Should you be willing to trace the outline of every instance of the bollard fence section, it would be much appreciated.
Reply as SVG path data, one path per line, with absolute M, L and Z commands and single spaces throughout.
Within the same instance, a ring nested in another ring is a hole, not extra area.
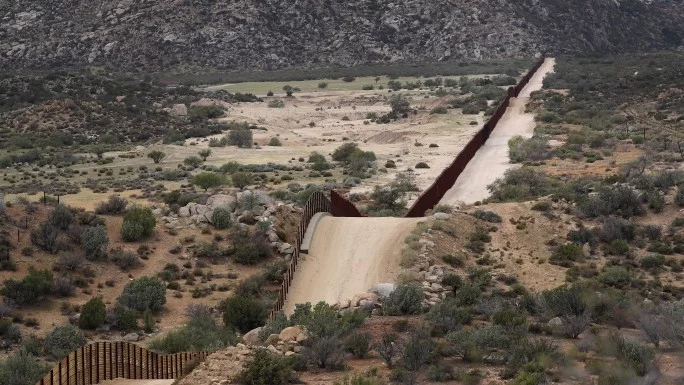
M 331 201 L 321 192 L 314 192 L 309 199 L 303 209 L 303 213 L 300 222 L 294 247 L 292 258 L 284 275 L 284 279 L 282 283 L 276 300 L 268 317 L 273 318 L 276 313 L 282 310 L 299 261 L 300 247 L 307 229 L 312 217 L 317 213 L 322 212 L 332 212 Z M 330 194 L 336 194 L 333 190 Z
M 490 119 L 486 122 L 482 129 L 477 132 L 456 157 L 449 167 L 444 170 L 430 187 L 421 194 L 404 217 L 420 217 L 424 216 L 426 211 L 431 209 L 436 206 L 448 190 L 452 188 L 458 178 L 474 155 L 484 144 L 505 113 L 510 103 L 510 98 L 517 97 L 543 63 L 545 58 L 541 58 L 520 81 L 516 86 L 508 89 L 507 95 Z
M 36 385 L 84 385 L 97 384 L 103 381 L 120 378 L 127 379 L 174 379 L 182 377 L 210 354 L 209 352 L 184 352 L 166 355 L 160 355 L 137 345 L 127 342 L 96 342 L 82 347 L 70 353 L 51 369 Z

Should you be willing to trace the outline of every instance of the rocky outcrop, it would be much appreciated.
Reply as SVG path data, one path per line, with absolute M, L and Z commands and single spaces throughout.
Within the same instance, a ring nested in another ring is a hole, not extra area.
M 527 57 L 540 53 L 561 54 L 629 51 L 677 46 L 684 35 L 684 6 L 677 0 L 580 0 L 568 2 L 553 0 L 524 0 L 512 1 L 478 0 L 429 1 L 419 0 L 360 0 L 321 2 L 314 0 L 281 1 L 273 0 L 241 0 L 228 2 L 175 0 L 105 1 L 16 0 L 0 2 L 0 68 L 27 69 L 99 65 L 126 71 L 145 71 L 177 67 L 207 67 L 223 69 L 273 69 L 293 66 L 350 65 L 372 62 L 419 62 L 440 60 Z
M 252 357 L 252 348 L 243 344 L 238 344 L 234 347 L 230 347 L 219 350 L 209 355 L 205 361 L 201 363 L 189 374 L 184 378 L 178 381 L 178 385 L 196 385 L 200 384 L 213 385 L 225 385 L 234 383 L 241 372 L 245 363 L 251 361 Z

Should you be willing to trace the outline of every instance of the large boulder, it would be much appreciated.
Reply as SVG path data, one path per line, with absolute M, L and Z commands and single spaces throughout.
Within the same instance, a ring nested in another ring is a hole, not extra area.
M 299 326 L 291 326 L 293 327 L 288 327 L 282 330 L 279 335 L 279 340 L 283 341 L 284 342 L 290 342 L 297 341 L 300 336 L 300 335 L 304 333 L 304 330 Z
M 395 284 L 391 283 L 380 283 L 375 285 L 368 291 L 375 294 L 379 297 L 382 298 L 390 297 L 388 296 L 395 290 L 396 286 Z
M 259 335 L 260 331 L 261 333 L 262 327 L 257 327 L 259 328 L 254 329 L 243 335 L 242 339 L 246 345 L 250 345 L 254 346 L 261 345 L 261 341 L 259 337 Z
M 206 202 L 206 206 L 210 209 L 213 210 L 220 207 L 228 209 L 232 209 L 234 207 L 236 200 L 234 196 L 223 194 L 214 195 L 209 197 Z
M 188 114 L 188 110 L 186 105 L 184 104 L 174 104 L 169 111 L 170 115 L 175 116 L 187 116 Z

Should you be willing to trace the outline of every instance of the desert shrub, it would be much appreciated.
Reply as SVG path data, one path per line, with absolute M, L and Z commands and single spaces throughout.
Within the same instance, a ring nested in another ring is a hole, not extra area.
M 627 218 L 635 216 L 642 215 L 644 212 L 641 202 L 641 197 L 630 187 L 622 185 L 615 187 L 605 187 L 600 189 L 597 195 L 591 196 L 577 205 L 586 216 L 593 217 L 615 215 Z
M 304 355 L 308 361 L 317 366 L 315 367 L 332 370 L 344 368 L 344 352 L 339 337 L 335 335 L 330 335 L 328 336 L 314 337 L 307 340 L 306 347 L 304 351 Z
M 233 328 L 243 333 L 245 333 L 257 327 L 262 326 L 268 315 L 266 307 L 262 301 L 256 299 L 234 296 L 229 298 L 222 303 L 223 316 L 223 320 L 226 327 Z
M 548 158 L 549 154 L 547 146 L 547 140 L 542 138 L 536 137 L 526 139 L 521 136 L 515 136 L 508 141 L 509 153 L 509 157 L 512 163 L 520 163 L 528 161 L 540 161 Z
M 472 314 L 469 308 L 461 306 L 457 300 L 453 298 L 449 298 L 439 302 L 429 310 L 425 317 L 432 328 L 432 333 L 436 335 L 440 336 L 459 329 L 464 325 L 470 323 L 472 318 Z
M 580 288 L 576 286 L 562 286 L 554 289 L 543 291 L 540 296 L 540 304 L 544 313 L 549 317 L 558 317 L 563 321 L 559 331 L 564 335 L 571 338 L 576 338 L 589 326 L 591 318 L 588 305 L 584 294 Z
M 214 210 L 211 217 L 213 226 L 219 229 L 225 229 L 229 228 L 232 224 L 231 217 L 231 211 L 225 208 L 219 207 Z
M 191 184 L 198 186 L 206 191 L 210 188 L 218 187 L 226 183 L 226 178 L 222 175 L 217 173 L 211 172 L 203 172 L 194 176 L 191 180 Z
M 510 335 L 514 333 L 518 333 L 526 330 L 525 326 L 527 322 L 526 316 L 520 309 L 516 308 L 509 303 L 505 303 L 503 306 L 492 314 L 491 319 L 493 324 L 503 327 L 506 332 Z
M 37 303 L 40 298 L 52 292 L 53 286 L 53 274 L 47 269 L 38 270 L 29 266 L 29 273 L 20 281 L 9 279 L 4 282 L 4 287 L 0 290 L 0 294 L 4 295 L 6 299 L 18 305 L 29 305 Z
M 344 315 L 340 316 L 337 311 L 325 302 L 320 302 L 313 306 L 309 303 L 301 304 L 296 304 L 294 312 L 289 320 L 294 324 L 303 325 L 312 337 L 320 338 L 341 335 L 356 327 L 360 326 L 363 323 L 364 317 L 359 311 L 347 312 Z
M 59 251 L 61 246 L 59 240 L 59 230 L 49 222 L 44 222 L 38 229 L 31 231 L 31 243 L 36 246 L 40 249 L 47 252 L 53 253 L 53 254 Z
M 80 328 L 93 330 L 104 324 L 106 317 L 106 307 L 101 297 L 93 297 L 81 307 L 81 311 L 78 323 Z
M 618 288 L 624 288 L 629 286 L 633 278 L 633 274 L 628 270 L 621 266 L 607 266 L 601 273 L 598 278 L 600 282 L 606 285 Z
M 75 291 L 75 286 L 72 280 L 70 278 L 59 276 L 54 279 L 53 286 L 53 293 L 58 296 L 63 297 L 69 297 L 74 295 Z
M 572 243 L 560 245 L 552 254 L 549 259 L 549 263 L 565 267 L 570 267 L 575 262 L 579 262 L 584 260 L 584 253 L 582 247 Z
M 684 185 L 679 185 L 681 186 L 678 186 L 675 196 L 675 202 L 678 206 L 683 207 L 684 205 Z
M 411 111 L 410 102 L 408 98 L 401 94 L 396 94 L 391 96 L 389 101 L 392 112 L 395 116 L 399 116 L 406 115 Z
M 257 263 L 268 257 L 269 253 L 268 247 L 263 239 L 257 235 L 258 236 L 249 236 L 238 241 L 236 241 L 233 257 L 237 263 L 247 265 L 252 265 Z
M 141 312 L 147 311 L 151 311 L 155 312 L 161 310 L 166 302 L 165 293 L 167 288 L 162 281 L 156 277 L 141 277 L 130 282 L 125 286 L 123 292 L 117 299 L 118 303 L 125 307 Z
M 345 351 L 351 354 L 357 358 L 365 358 L 370 350 L 372 337 L 371 337 L 370 333 L 358 332 L 354 332 L 345 339 L 344 346 Z
M 105 226 L 92 226 L 94 227 L 89 227 L 84 230 L 81 236 L 81 244 L 85 253 L 86 259 L 93 261 L 106 257 L 106 248 L 109 242 L 108 235 Z
M 265 349 L 257 349 L 254 353 L 252 360 L 245 364 L 242 371 L 239 376 L 239 383 L 245 385 L 284 385 L 290 383 L 293 378 L 292 370 L 283 357 L 272 354 Z
M 402 366 L 410 371 L 417 371 L 423 368 L 433 357 L 435 349 L 435 344 L 427 332 L 421 329 L 417 329 L 411 333 L 407 341 L 404 343 L 402 351 Z
M 405 285 L 398 285 L 394 291 L 389 296 L 383 300 L 383 309 L 386 315 L 396 315 L 419 314 L 423 311 L 422 307 L 423 293 L 422 288 L 416 285 L 409 284 Z
M 616 357 L 633 369 L 638 376 L 645 376 L 651 369 L 655 367 L 655 354 L 652 348 L 634 341 L 627 340 L 621 336 L 616 332 L 613 332 L 610 336 L 611 342 L 615 345 L 616 351 Z
M 170 332 L 159 338 L 152 341 L 150 345 L 151 349 L 166 354 L 170 354 L 187 351 L 214 351 L 223 347 L 233 345 L 237 340 L 236 336 L 232 330 L 219 326 L 212 316 L 209 308 L 203 305 L 190 306 L 186 309 L 187 319 L 186 324 L 180 328 Z
M 650 255 L 641 258 L 640 263 L 641 267 L 645 269 L 661 269 L 665 262 L 665 256 L 658 254 L 654 254 Z
M 468 329 L 464 328 L 460 330 L 447 335 L 447 339 L 450 344 L 451 352 L 467 362 L 480 362 L 493 359 L 496 354 L 509 347 L 510 340 L 506 333 L 505 329 L 500 326 L 490 326 L 477 329 Z
M 468 283 L 461 286 L 454 294 L 454 298 L 458 306 L 472 306 L 476 304 L 482 295 L 482 292 L 478 286 L 472 283 Z
M 240 148 L 251 148 L 253 141 L 253 135 L 251 130 L 247 128 L 242 128 L 238 129 L 231 130 L 228 136 L 228 140 L 231 145 L 234 145 Z M 271 102 L 274 102 L 276 100 L 269 102 L 269 107 L 271 107 Z M 277 101 L 284 105 L 282 101 L 278 100 Z
M 203 162 L 203 161 L 200 157 L 196 156 L 189 156 L 185 158 L 184 157 L 183 164 L 190 167 L 195 168 L 199 167 Z
M 112 311 L 108 311 L 107 318 L 107 323 L 111 324 L 115 329 L 126 332 L 130 332 L 138 328 L 137 321 L 137 314 L 135 310 L 127 309 L 120 305 L 116 305 Z
M 356 143 L 349 142 L 343 144 L 332 152 L 332 159 L 335 161 L 346 163 L 350 162 L 350 159 L 353 153 L 360 150 Z
M 382 336 L 379 341 L 374 344 L 374 350 L 380 355 L 383 360 L 390 369 L 394 367 L 395 359 L 400 353 L 400 348 L 398 343 L 398 336 L 393 333 L 389 333 L 385 332 Z
M 429 380 L 439 382 L 445 382 L 457 379 L 457 376 L 452 365 L 444 361 L 439 361 L 434 364 L 429 366 L 427 372 L 427 376 Z
M 327 82 L 319 82 L 318 84 L 318 88 L 320 89 L 324 89 L 327 88 L 328 84 Z
M 452 288 L 457 289 L 463 284 L 463 279 L 458 274 L 454 273 L 448 273 L 443 276 L 442 281 L 441 280 L 442 285 L 454 287 Z M 446 255 L 442 258 L 448 263 L 447 260 Z
M 70 324 L 64 324 L 66 325 L 58 326 L 45 336 L 43 345 L 46 353 L 50 355 L 56 359 L 60 359 L 68 354 L 72 351 L 86 344 L 86 339 L 82 331 Z
M 430 112 L 430 114 L 447 114 L 448 111 L 446 107 L 444 106 L 436 106 L 438 107 L 434 107 Z
M 598 233 L 599 239 L 609 243 L 617 239 L 624 239 L 628 241 L 633 240 L 636 234 L 636 227 L 631 221 L 620 218 L 613 217 L 609 217 L 604 220 Z
M 257 297 L 261 295 L 263 290 L 263 286 L 266 284 L 265 280 L 263 276 L 259 274 L 254 274 L 245 279 L 239 283 L 235 289 L 235 294 L 239 296 L 246 297 Z
M 132 242 L 151 236 L 153 233 L 156 222 L 154 216 L 149 208 L 136 207 L 125 213 L 121 231 L 121 235 L 124 241 Z
M 231 177 L 232 182 L 235 187 L 242 189 L 252 184 L 254 180 L 253 174 L 248 172 L 235 172 Z
M 496 213 L 495 212 L 478 209 L 472 214 L 477 218 L 488 222 L 495 223 L 500 223 L 503 221 L 502 220 L 501 216 Z
M 71 210 L 67 207 L 63 205 L 57 205 L 49 215 L 48 218 L 49 223 L 55 227 L 63 231 L 67 230 L 73 222 L 73 214 Z
M 119 248 L 113 251 L 112 251 L 110 259 L 116 265 L 123 271 L 126 271 L 142 266 L 142 263 L 138 255 L 132 252 L 123 250 Z
M 491 194 L 491 199 L 495 201 L 516 201 L 531 200 L 539 197 L 548 195 L 553 192 L 553 187 L 551 179 L 541 173 L 538 173 L 533 167 L 522 167 L 507 170 L 502 178 L 498 179 L 487 187 Z
M 607 253 L 614 255 L 624 255 L 628 253 L 630 248 L 629 249 L 629 245 L 627 241 L 622 239 L 614 239 L 610 244 L 607 249 Z
M 34 354 L 30 353 L 25 349 L 21 349 L 10 355 L 0 363 L 0 385 L 33 385 L 39 382 L 41 378 L 48 369 L 48 367 L 43 365 L 38 362 Z
M 283 260 L 278 260 L 268 265 L 265 269 L 263 274 L 265 279 L 269 282 L 275 283 L 279 283 L 283 280 L 283 276 L 288 267 L 287 263 Z
M 430 168 L 428 164 L 425 162 L 420 162 L 415 165 L 416 170 L 417 169 L 428 169 Z
M 113 195 L 109 197 L 108 202 L 102 202 L 98 204 L 95 210 L 97 214 L 110 215 L 114 215 L 123 213 L 125 211 L 128 204 L 127 200 L 118 196 Z

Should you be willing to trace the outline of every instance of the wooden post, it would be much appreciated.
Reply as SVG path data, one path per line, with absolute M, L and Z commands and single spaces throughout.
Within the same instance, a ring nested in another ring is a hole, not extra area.
M 62 385 L 62 362 L 60 361 L 58 365 L 58 373 L 59 375 L 58 380 L 59 384 L 57 385 Z
M 96 374 L 96 383 L 100 383 L 100 362 L 99 358 L 100 350 L 100 343 L 98 342 L 96 342 L 96 365 L 97 369 Z
M 66 369 L 67 385 L 71 385 L 70 382 L 70 355 L 67 355 L 66 358 Z

